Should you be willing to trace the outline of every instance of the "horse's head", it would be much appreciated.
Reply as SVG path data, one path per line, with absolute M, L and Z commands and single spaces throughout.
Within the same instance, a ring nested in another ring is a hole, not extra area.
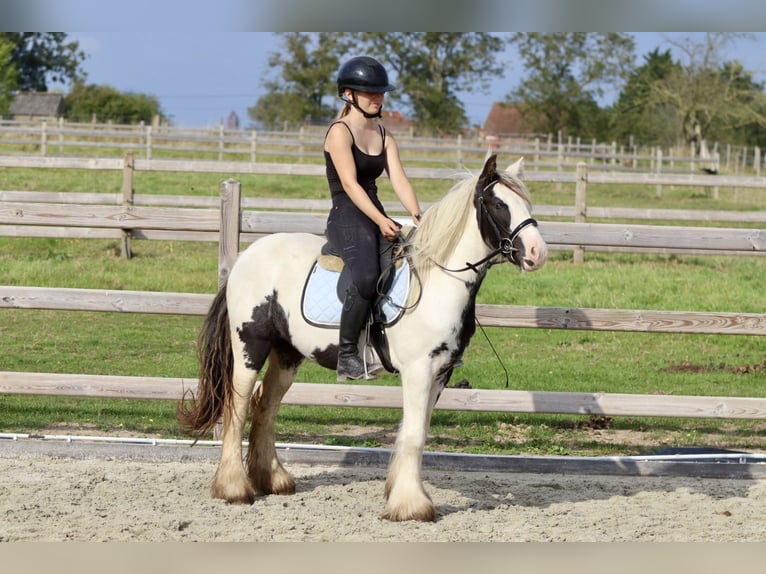
M 476 186 L 474 197 L 478 225 L 484 242 L 493 250 L 497 250 L 523 271 L 535 271 L 543 266 L 547 258 L 547 246 L 537 227 L 537 222 L 530 216 L 531 204 L 528 191 L 522 181 L 523 173 L 523 157 L 503 171 L 497 171 L 496 155 L 492 154 L 486 161 Z

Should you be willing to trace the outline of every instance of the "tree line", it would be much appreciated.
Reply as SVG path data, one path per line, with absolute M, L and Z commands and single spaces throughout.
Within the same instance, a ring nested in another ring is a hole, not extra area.
M 460 94 L 481 92 L 505 73 L 508 63 L 501 60 L 509 47 L 515 48 L 523 72 L 518 85 L 503 100 L 519 109 L 524 127 L 531 132 L 554 133 L 560 130 L 573 137 L 629 143 L 630 137 L 644 145 L 672 146 L 681 142 L 724 141 L 736 144 L 766 146 L 766 96 L 763 86 L 741 62 L 722 60 L 726 46 L 748 34 L 708 32 L 700 39 L 667 40 L 676 50 L 656 48 L 637 57 L 634 37 L 628 33 L 575 32 L 571 33 L 401 32 L 324 33 L 286 32 L 277 34 L 280 49 L 268 56 L 268 71 L 262 81 L 266 93 L 247 109 L 252 125 L 268 129 L 330 122 L 337 110 L 336 72 L 346 58 L 363 53 L 373 55 L 385 65 L 398 89 L 388 95 L 389 106 L 409 116 L 418 135 L 455 135 L 467 127 L 468 119 Z M 65 99 L 67 117 L 73 121 L 88 121 L 95 114 L 101 119 L 124 123 L 149 122 L 156 116 L 168 121 L 156 97 L 148 94 L 122 93 L 110 87 L 87 84 L 82 65 L 85 55 L 64 33 L 0 33 L 0 114 L 14 90 L 47 90 L 47 80 L 69 80 L 73 86 Z M 606 91 L 618 94 L 612 104 L 602 104 Z
M 71 87 L 64 99 L 64 115 L 72 122 L 88 122 L 96 115 L 100 120 L 123 124 L 150 123 L 156 116 L 162 121 L 168 121 L 157 97 L 143 93 L 121 92 L 112 86 L 88 84 L 83 65 L 86 55 L 80 48 L 78 42 L 70 40 L 66 33 L 57 32 L 45 33 L 4 33 L 0 34 L 0 117 L 6 114 L 15 94 L 20 91 L 46 92 L 50 84 L 55 82 L 69 83 Z

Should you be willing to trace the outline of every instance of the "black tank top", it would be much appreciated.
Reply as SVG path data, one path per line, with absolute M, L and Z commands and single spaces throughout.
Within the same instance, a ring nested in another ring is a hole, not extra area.
M 357 146 L 350 128 L 344 121 L 333 122 L 330 127 L 336 123 L 341 123 L 351 132 L 352 142 L 352 153 L 356 167 L 357 181 L 375 203 L 378 204 L 376 179 L 383 173 L 386 161 L 385 156 L 385 140 L 386 134 L 384 126 L 378 125 L 383 142 L 383 149 L 379 155 L 369 155 L 361 151 Z M 344 197 L 348 198 L 336 169 L 328 152 L 324 151 L 327 178 L 333 203 Z

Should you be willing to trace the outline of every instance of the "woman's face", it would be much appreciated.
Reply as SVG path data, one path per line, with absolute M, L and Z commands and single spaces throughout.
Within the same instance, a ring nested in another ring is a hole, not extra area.
M 381 109 L 385 95 L 383 92 L 374 92 L 356 91 L 357 101 L 361 109 L 368 113 L 376 113 Z M 349 97 L 352 97 L 349 92 Z

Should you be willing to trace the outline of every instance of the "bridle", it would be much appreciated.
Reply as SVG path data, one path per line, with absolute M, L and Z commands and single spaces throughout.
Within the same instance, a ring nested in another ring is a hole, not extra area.
M 484 193 L 491 189 L 499 180 L 494 180 L 481 189 L 477 188 L 474 197 L 474 204 L 480 220 L 488 223 L 494 234 L 493 243 L 487 242 L 491 246 L 496 243 L 496 247 L 485 257 L 475 262 L 466 262 L 466 267 L 459 269 L 449 269 L 438 264 L 435 264 L 445 271 L 457 273 L 472 270 L 477 274 L 481 272 L 480 267 L 487 262 L 487 268 L 500 261 L 490 261 L 502 253 L 510 262 L 520 267 L 522 262 L 517 258 L 518 249 L 512 245 L 523 229 L 531 225 L 537 227 L 538 223 L 534 218 L 530 217 L 522 221 L 505 236 L 492 214 L 485 204 L 484 199 Z
M 524 229 L 530 225 L 537 227 L 538 223 L 534 218 L 529 217 L 521 222 L 505 236 L 504 236 L 491 212 L 486 206 L 484 200 L 484 194 L 499 182 L 496 180 L 486 185 L 480 192 L 477 188 L 474 198 L 474 204 L 481 220 L 488 222 L 494 234 L 494 239 L 497 243 L 497 247 L 486 257 L 474 265 L 478 265 L 494 257 L 499 254 L 506 256 L 510 261 L 518 266 L 522 265 L 517 257 L 518 249 L 513 246 L 513 243 L 520 233 Z

